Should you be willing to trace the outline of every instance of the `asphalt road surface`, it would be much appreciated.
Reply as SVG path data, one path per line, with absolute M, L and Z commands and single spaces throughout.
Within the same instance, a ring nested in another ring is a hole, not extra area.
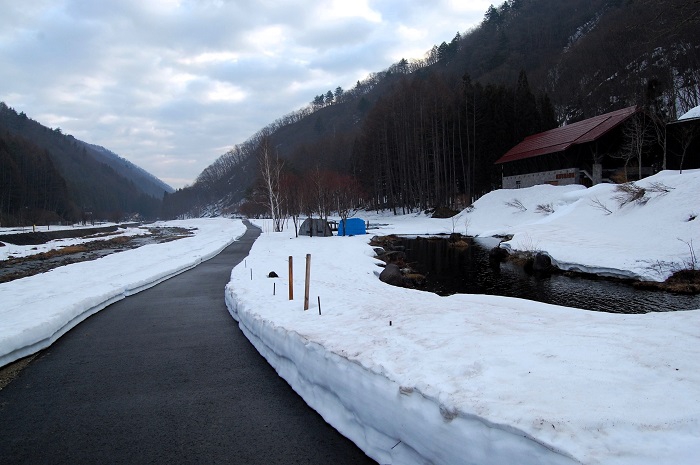
M 247 340 L 228 313 L 222 296 L 232 268 L 243 260 L 260 231 L 249 227 L 247 234 L 216 257 L 150 289 L 120 301 L 84 321 L 35 358 L 10 384 L 0 391 L 0 463 L 84 464 L 123 463 L 135 464 L 186 463 L 282 464 L 376 464 L 352 443 L 332 428 L 281 379 Z

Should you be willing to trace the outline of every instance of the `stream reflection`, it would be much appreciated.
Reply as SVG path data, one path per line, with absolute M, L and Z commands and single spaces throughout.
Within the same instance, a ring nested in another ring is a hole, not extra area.
M 670 311 L 700 309 L 700 295 L 685 295 L 659 291 L 641 290 L 622 282 L 573 277 L 557 274 L 546 276 L 538 276 L 526 273 L 521 266 L 508 262 L 496 267 L 490 266 L 488 254 L 491 248 L 498 244 L 498 239 L 479 239 L 468 248 L 451 248 L 447 239 L 418 237 L 414 238 L 401 238 L 406 254 L 406 262 L 427 278 L 423 289 L 443 296 L 457 293 L 509 296 L 576 308 L 617 313 L 645 313 L 655 311 Z

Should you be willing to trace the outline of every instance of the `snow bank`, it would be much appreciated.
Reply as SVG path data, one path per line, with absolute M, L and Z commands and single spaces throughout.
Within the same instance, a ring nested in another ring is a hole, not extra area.
M 512 234 L 514 238 L 502 245 L 516 251 L 545 251 L 559 268 L 654 281 L 663 281 L 671 275 L 674 268 L 681 267 L 691 258 L 689 246 L 690 241 L 700 246 L 700 220 L 688 220 L 700 214 L 700 170 L 691 170 L 680 175 L 676 172 L 666 171 L 635 183 L 647 190 L 645 205 L 633 202 L 620 207 L 616 196 L 620 195 L 615 185 L 603 184 L 586 189 L 581 186 L 567 186 L 557 187 L 545 185 L 515 190 L 500 190 L 489 193 L 475 202 L 473 211 L 461 213 L 458 223 L 468 222 L 470 233 L 484 236 Z M 537 213 L 538 206 L 547 206 L 553 208 L 554 213 Z M 522 204 L 526 211 L 505 205 L 515 200 Z M 652 192 L 651 189 L 667 186 L 670 192 Z
M 700 353 L 700 311 L 630 315 L 599 313 L 495 296 L 461 295 L 446 297 L 383 285 L 375 276 L 379 270 L 368 237 L 293 238 L 293 232 L 262 234 L 245 263 L 234 269 L 225 293 L 227 307 L 246 335 L 283 378 L 331 424 L 380 463 L 553 464 L 573 463 L 638 465 L 663 463 L 694 464 L 700 454 L 700 374 L 696 368 Z M 590 205 L 593 197 L 609 203 L 614 194 L 608 185 L 592 189 L 542 187 L 489 194 L 455 220 L 433 220 L 419 214 L 395 218 L 366 215 L 381 227 L 380 233 L 437 233 L 465 227 L 483 234 L 515 234 L 510 246 L 520 248 L 527 233 L 539 249 L 569 245 L 571 263 L 635 273 L 640 268 L 629 254 L 645 252 L 642 259 L 676 260 L 676 235 L 687 234 L 699 244 L 698 225 L 684 217 L 697 199 L 700 172 L 680 176 L 664 173 L 644 182 L 663 182 L 675 189 L 664 195 L 652 196 L 646 205 L 612 206 L 609 216 Z M 305 254 L 311 253 L 311 309 L 302 311 L 304 261 Z M 294 301 L 288 301 L 288 256 L 294 257 Z M 528 210 L 523 212 L 504 205 L 515 193 Z M 535 204 L 553 203 L 554 214 L 534 213 Z M 636 239 L 660 249 L 656 256 L 635 245 Z M 281 278 L 267 279 L 268 272 L 276 271 Z
M 214 256 L 245 232 L 245 227 L 240 220 L 216 219 L 192 219 L 158 224 L 176 227 L 196 228 L 194 236 L 167 243 L 148 245 L 135 249 L 114 254 L 92 261 L 73 264 L 55 269 L 46 273 L 0 284 L 0 366 L 36 352 L 47 347 L 77 324 L 115 301 L 153 286 Z
M 693 118 L 697 118 L 700 117 L 700 106 L 697 106 L 691 109 L 680 117 L 679 120 L 689 119 Z
M 660 463 L 692 463 L 699 452 L 700 378 L 695 366 L 699 354 L 700 312 L 680 312 L 668 314 L 626 315 L 598 313 L 492 296 L 453 296 L 449 298 L 382 285 L 374 274 L 376 266 L 365 237 L 289 239 L 290 234 L 270 234 L 258 239 L 245 266 L 236 267 L 226 291 L 226 303 L 244 332 L 282 377 L 317 411 L 379 463 L 606 463 L 629 464 Z M 304 254 L 312 253 L 311 310 L 302 311 Z M 270 270 L 286 276 L 288 254 L 295 258 L 294 301 L 287 300 L 287 278 L 266 279 Z M 321 297 L 322 315 L 318 314 L 317 296 Z

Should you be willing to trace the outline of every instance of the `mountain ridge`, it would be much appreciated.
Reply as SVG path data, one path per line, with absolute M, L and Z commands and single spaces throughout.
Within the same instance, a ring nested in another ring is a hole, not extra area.
M 112 167 L 118 173 L 128 179 L 132 180 L 141 190 L 150 195 L 157 198 L 162 198 L 164 192 L 172 193 L 176 190 L 166 183 L 144 169 L 104 147 L 94 144 L 82 142 L 95 151 L 94 156 L 99 157 L 98 160 Z

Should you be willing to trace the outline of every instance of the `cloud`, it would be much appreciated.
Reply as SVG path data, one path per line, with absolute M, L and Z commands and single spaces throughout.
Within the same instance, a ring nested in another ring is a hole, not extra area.
M 339 86 L 348 88 L 371 71 L 380 71 L 402 58 L 419 58 L 433 45 L 452 38 L 457 31 L 464 31 L 480 21 L 490 2 L 367 0 L 318 2 L 314 0 L 101 0 L 35 0 L 28 2 L 0 1 L 0 100 L 46 125 L 58 128 L 83 140 L 102 145 L 178 187 L 190 182 L 227 148 L 241 142 L 272 121 L 310 102 L 314 96 Z

